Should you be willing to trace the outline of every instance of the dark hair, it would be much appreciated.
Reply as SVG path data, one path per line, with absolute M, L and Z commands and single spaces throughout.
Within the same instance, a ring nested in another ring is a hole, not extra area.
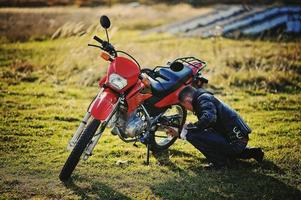
M 193 98 L 193 96 L 196 91 L 196 89 L 191 86 L 187 86 L 183 88 L 180 92 L 178 96 L 179 101 L 182 102 L 186 100 L 184 99 L 188 96 L 192 98 Z

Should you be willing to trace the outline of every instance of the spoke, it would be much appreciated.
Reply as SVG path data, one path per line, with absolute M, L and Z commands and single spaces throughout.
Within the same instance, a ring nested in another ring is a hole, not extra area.
M 168 144 L 175 138 L 177 138 L 171 135 L 167 134 L 168 132 L 166 131 L 170 128 L 173 128 L 179 135 L 180 127 L 181 122 L 182 124 L 183 118 L 183 111 L 182 107 L 176 105 L 175 108 L 173 105 L 172 109 L 167 110 L 163 115 L 163 118 L 164 116 L 167 123 L 168 121 L 168 125 L 163 123 L 162 124 L 162 129 L 158 129 L 159 135 L 156 135 L 155 133 L 154 137 L 159 139 L 155 139 L 155 142 L 160 146 L 164 146 Z M 165 135 L 164 133 L 165 131 Z

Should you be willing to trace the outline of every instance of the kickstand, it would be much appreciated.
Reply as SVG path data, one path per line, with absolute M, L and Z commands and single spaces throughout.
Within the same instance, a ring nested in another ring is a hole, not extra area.
M 149 165 L 150 149 L 149 144 L 147 144 L 147 152 L 146 163 L 144 164 Z

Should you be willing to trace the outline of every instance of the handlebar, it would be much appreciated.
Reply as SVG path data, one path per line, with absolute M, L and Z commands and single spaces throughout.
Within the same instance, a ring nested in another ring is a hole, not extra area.
M 103 45 L 104 41 L 97 36 L 95 36 L 92 38 L 98 42 Z
M 97 36 L 95 36 L 92 38 L 101 44 L 101 46 L 94 45 L 90 44 L 87 45 L 90 46 L 91 46 L 99 48 L 109 53 L 111 56 L 116 57 L 117 55 L 117 53 L 113 45 L 106 41 L 104 41 L 100 38 Z
M 117 53 L 122 53 L 128 56 L 138 65 L 139 69 L 141 69 L 141 67 L 137 60 L 132 56 L 126 52 L 118 50 L 116 51 L 113 45 L 107 41 L 103 41 L 102 39 L 95 35 L 93 38 L 95 40 L 102 45 L 100 46 L 92 44 L 88 44 L 88 46 L 90 46 L 94 47 L 99 48 L 109 53 L 111 56 L 116 57 L 117 57 Z

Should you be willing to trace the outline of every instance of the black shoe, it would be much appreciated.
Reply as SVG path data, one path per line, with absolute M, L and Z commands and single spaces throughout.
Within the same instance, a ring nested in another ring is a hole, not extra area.
M 262 163 L 264 155 L 264 153 L 261 148 L 252 148 L 252 152 L 253 150 L 252 155 L 253 153 L 252 157 L 259 163 Z
M 237 156 L 237 158 L 244 159 L 249 159 L 253 158 L 254 159 L 258 162 L 261 163 L 263 161 L 264 153 L 261 148 L 248 148 L 244 149 L 242 153 Z

